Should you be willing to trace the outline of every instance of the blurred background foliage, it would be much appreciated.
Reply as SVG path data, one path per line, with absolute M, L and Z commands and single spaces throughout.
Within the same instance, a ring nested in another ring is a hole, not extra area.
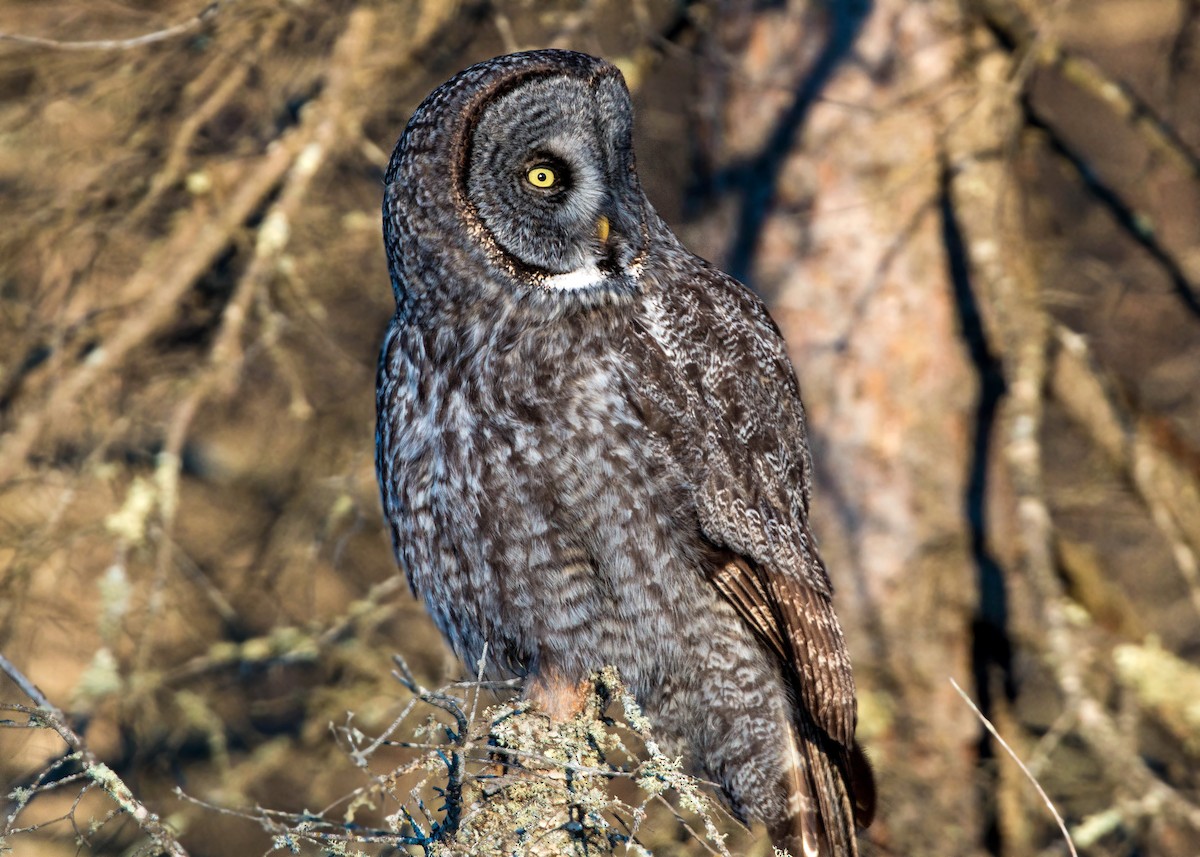
M 598 53 L 620 64 L 635 95 L 640 172 L 651 200 L 694 250 L 738 274 L 766 297 L 789 340 L 810 411 L 818 473 L 814 514 L 861 685 L 861 733 L 875 760 L 883 800 L 865 854 L 1058 855 L 1067 849 L 1039 798 L 947 683 L 956 677 L 1029 765 L 1065 817 L 1084 855 L 1200 854 L 1200 213 L 1200 4 L 1193 0 L 584 0 L 580 2 L 385 0 L 2 0 L 0 30 L 0 650 L 61 709 L 80 738 L 194 854 L 265 854 L 277 846 L 257 823 L 178 799 L 174 789 L 217 806 L 299 812 L 328 806 L 364 782 L 329 723 L 382 730 L 409 698 L 389 675 L 395 651 L 431 686 L 463 675 L 396 571 L 380 516 L 372 464 L 376 348 L 393 307 L 378 225 L 383 166 L 411 111 L 432 88 L 469 63 L 518 48 L 562 46 Z M 20 789 L 67 777 L 62 741 L 46 729 L 0 729 L 0 783 L 8 796 L 6 845 L 17 855 L 124 854 L 143 833 L 100 789 L 69 780 L 22 803 Z M 666 820 L 647 836 L 657 854 L 705 853 Z M 17 684 L 0 676 L 0 702 L 9 706 L 31 704 Z

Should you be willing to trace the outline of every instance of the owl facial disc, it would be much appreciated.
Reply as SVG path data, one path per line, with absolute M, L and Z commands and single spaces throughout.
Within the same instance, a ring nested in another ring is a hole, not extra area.
M 464 194 L 483 232 L 490 255 L 511 282 L 540 290 L 561 293 L 599 290 L 624 293 L 636 290 L 640 267 L 637 263 L 645 248 L 645 203 L 633 167 L 629 93 L 614 69 L 589 76 L 559 72 L 531 77 L 483 103 L 469 131 Z

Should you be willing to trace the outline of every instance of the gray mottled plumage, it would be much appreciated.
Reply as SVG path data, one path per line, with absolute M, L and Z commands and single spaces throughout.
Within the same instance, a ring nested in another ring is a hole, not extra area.
M 799 855 L 855 855 L 855 818 L 868 823 L 873 799 L 870 772 L 854 744 L 855 698 L 850 665 L 808 519 L 811 467 L 799 390 L 779 331 L 755 294 L 684 249 L 644 197 L 633 165 L 631 104 L 623 79 L 614 66 L 582 53 L 541 51 L 499 57 L 462 72 L 425 99 L 397 146 L 386 176 L 383 234 L 398 308 L 383 345 L 378 382 L 377 469 L 398 560 L 459 657 L 474 664 L 486 644 L 496 669 L 545 682 L 549 675 L 576 682 L 607 663 L 617 666 L 663 737 L 689 756 L 696 771 L 719 782 L 736 814 L 766 821 L 776 843 Z M 534 186 L 531 170 L 548 170 L 558 180 L 549 188 Z

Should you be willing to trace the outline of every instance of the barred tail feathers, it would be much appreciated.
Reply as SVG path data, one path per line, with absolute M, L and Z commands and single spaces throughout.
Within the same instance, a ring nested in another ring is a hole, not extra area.
M 845 750 L 810 723 L 787 728 L 788 742 L 788 767 L 784 783 L 786 798 L 782 816 L 768 826 L 771 839 L 776 848 L 787 851 L 794 857 L 858 857 L 855 827 L 855 810 L 842 770 L 831 754 L 844 754 Z

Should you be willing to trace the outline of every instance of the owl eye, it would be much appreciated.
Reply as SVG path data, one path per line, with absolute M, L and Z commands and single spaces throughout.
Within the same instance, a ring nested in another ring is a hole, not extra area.
M 529 182 L 536 187 L 544 189 L 552 187 L 557 183 L 558 179 L 555 172 L 550 167 L 543 165 L 532 167 L 528 172 L 526 177 Z

